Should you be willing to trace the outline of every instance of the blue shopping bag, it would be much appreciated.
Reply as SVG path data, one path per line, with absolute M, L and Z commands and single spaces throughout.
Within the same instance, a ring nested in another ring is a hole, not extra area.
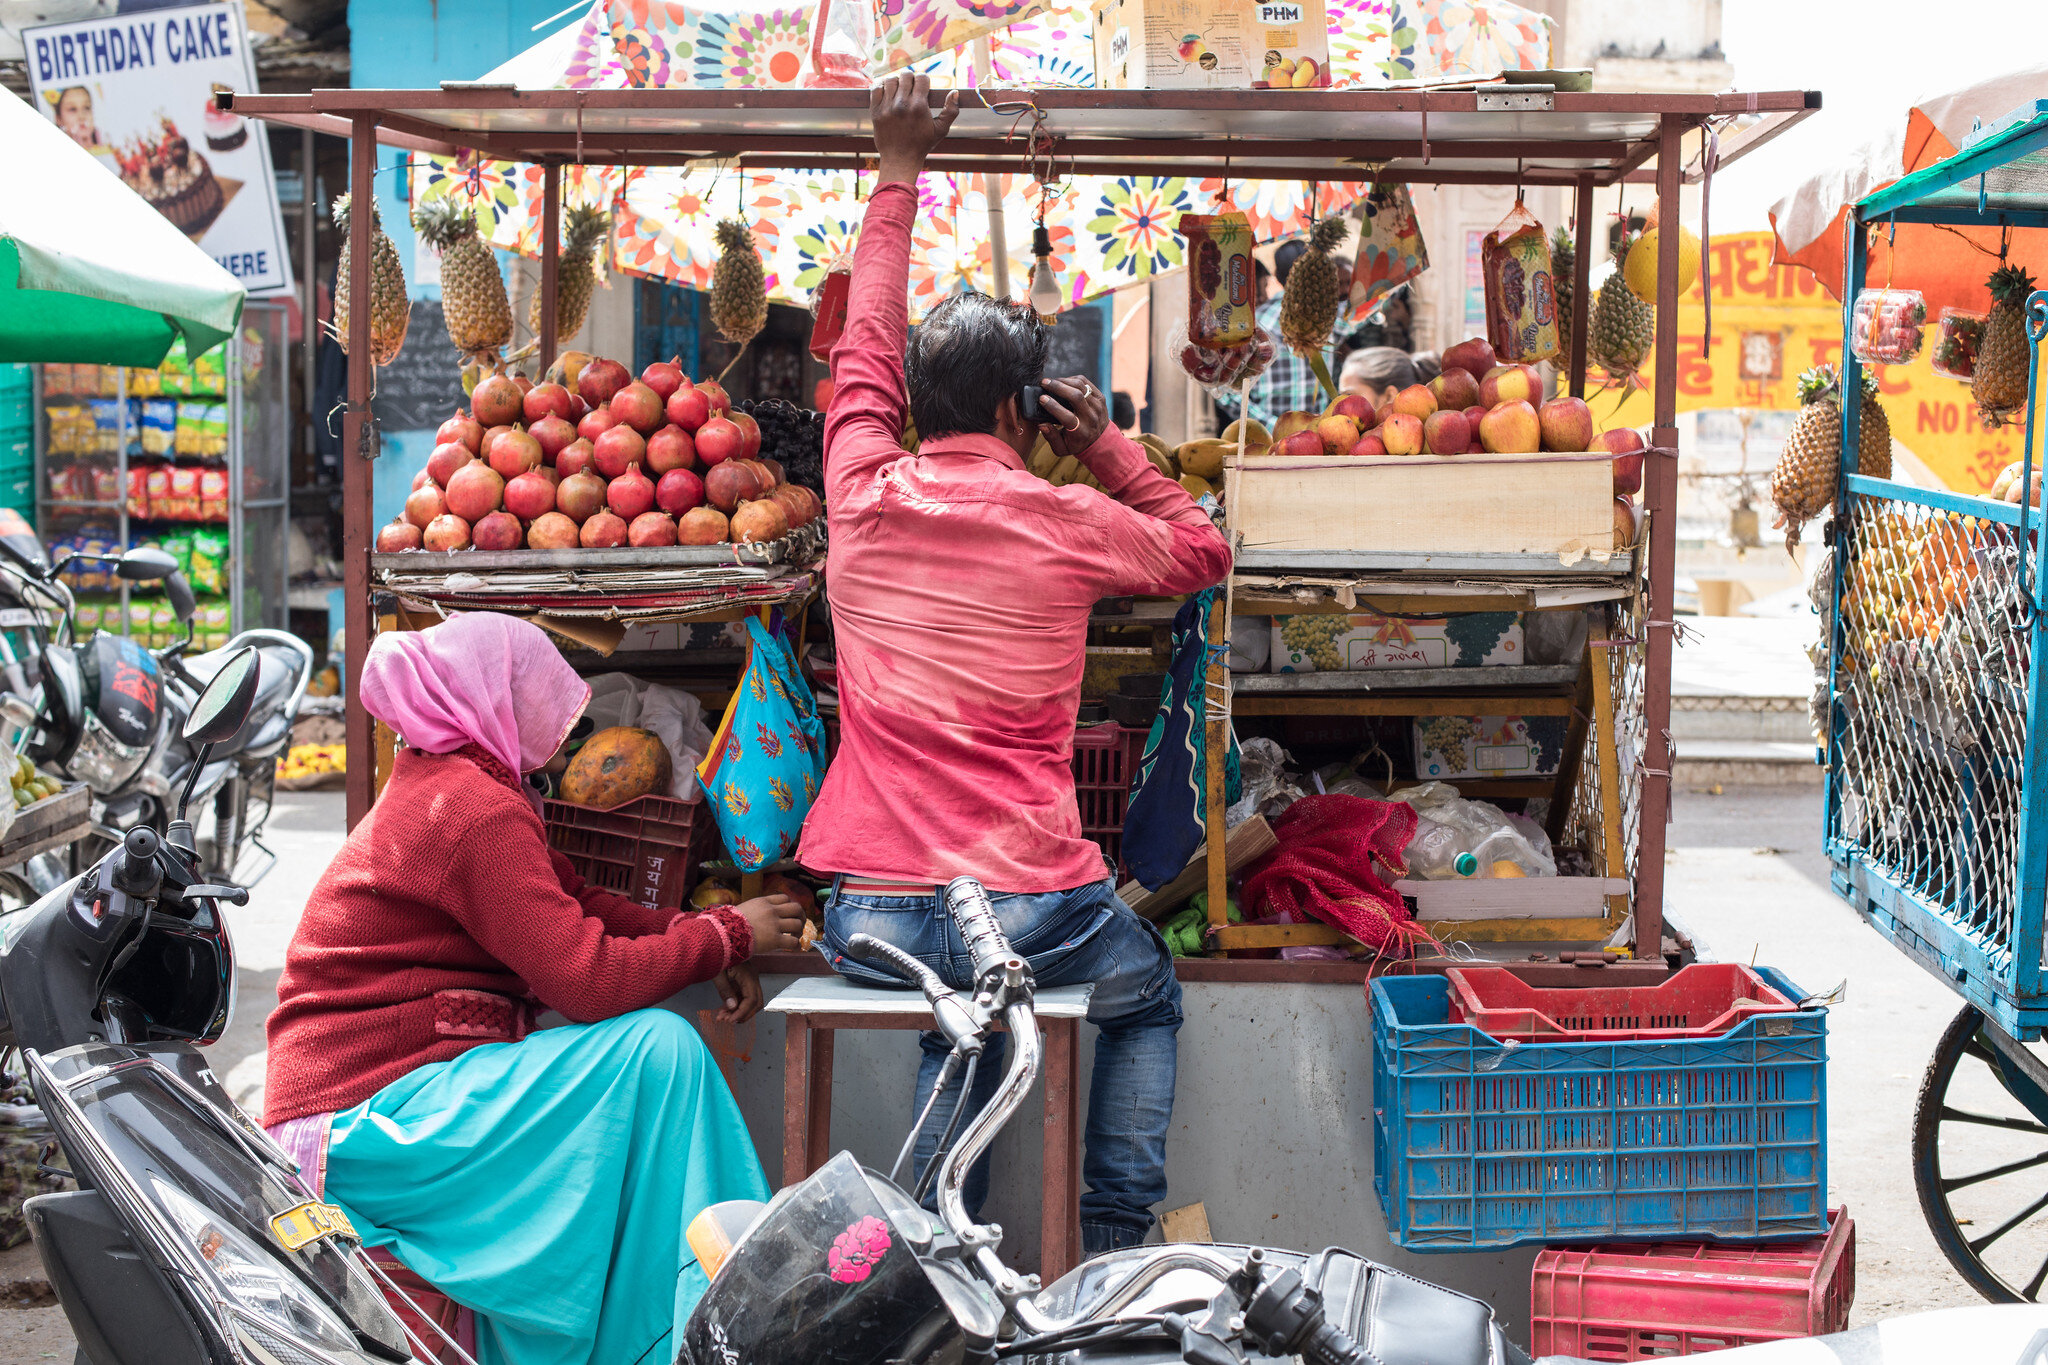
M 750 616 L 746 621 L 749 656 L 742 677 L 714 734 L 710 750 L 697 770 L 712 814 L 728 851 L 741 871 L 755 871 L 788 855 L 795 845 L 824 774 L 824 733 L 812 696 L 787 645 Z

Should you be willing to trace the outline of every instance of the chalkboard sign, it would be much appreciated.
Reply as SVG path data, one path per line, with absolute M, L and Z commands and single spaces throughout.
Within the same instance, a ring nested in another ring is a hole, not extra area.
M 1110 309 L 1105 300 L 1101 305 L 1082 305 L 1062 312 L 1057 323 L 1050 327 L 1051 344 L 1046 371 L 1048 377 L 1064 378 L 1079 374 L 1086 377 L 1100 390 L 1108 393 L 1108 325 Z
M 384 432 L 434 430 L 465 402 L 460 378 L 461 359 L 449 338 L 441 302 L 415 299 L 412 303 L 405 341 L 393 364 L 375 369 L 373 412 Z

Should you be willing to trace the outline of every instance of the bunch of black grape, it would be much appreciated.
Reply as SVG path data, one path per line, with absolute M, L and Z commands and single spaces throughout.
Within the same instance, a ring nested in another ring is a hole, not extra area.
M 800 408 L 785 400 L 770 399 L 757 401 L 743 400 L 736 407 L 754 417 L 762 433 L 762 455 L 781 463 L 788 481 L 805 486 L 823 497 L 823 453 L 824 413 Z

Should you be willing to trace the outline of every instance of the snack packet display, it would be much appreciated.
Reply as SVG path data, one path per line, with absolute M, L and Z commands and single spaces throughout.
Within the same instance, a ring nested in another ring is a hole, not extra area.
M 1932 368 L 1935 373 L 1960 380 L 1973 379 L 1978 350 L 1984 333 L 1986 318 L 1985 314 L 1945 307 L 1940 314 L 1939 334 L 1932 357 Z
M 227 452 L 228 438 L 228 415 L 226 402 L 214 402 L 206 405 L 201 418 L 201 447 L 198 453 L 204 457 L 224 458 Z
M 155 604 L 151 599 L 142 597 L 131 597 L 126 611 L 126 628 L 124 632 L 139 643 L 146 643 L 151 630 L 151 624 Z
M 151 465 L 144 469 L 145 504 L 146 510 L 142 515 L 157 517 L 171 516 L 169 509 L 171 470 L 170 465 Z M 136 515 L 133 511 L 131 493 L 131 515 Z
M 1557 356 L 1560 347 L 1550 252 L 1543 226 L 1519 200 L 1500 225 L 1481 242 L 1481 261 L 1489 339 L 1502 364 L 1534 364 Z
M 229 551 L 226 531 L 200 527 L 191 533 L 191 567 L 187 575 L 196 593 L 224 593 L 226 589 L 226 569 Z
M 217 346 L 210 351 L 190 361 L 190 392 L 196 395 L 213 395 L 224 393 L 224 346 Z
M 156 599 L 152 605 L 150 617 L 150 647 L 161 648 L 167 646 L 183 635 L 183 626 L 177 619 L 175 611 L 168 599 Z
M 156 516 L 185 521 L 196 521 L 200 519 L 199 468 L 187 466 L 174 466 L 168 472 L 168 491 L 160 503 L 152 491 L 152 507 Z
M 225 523 L 229 518 L 229 492 L 228 475 L 225 469 L 210 466 L 199 470 L 199 518 L 204 521 Z
M 1427 249 L 1408 187 L 1401 183 L 1375 182 L 1365 201 L 1348 302 L 1353 316 L 1364 317 L 1382 295 L 1429 268 Z
M 1197 347 L 1218 352 L 1240 347 L 1253 340 L 1255 325 L 1254 270 L 1252 252 L 1254 240 L 1247 215 L 1233 211 L 1211 215 L 1181 214 L 1178 230 L 1185 239 L 1184 257 L 1188 262 L 1188 340 Z
M 1877 364 L 1903 364 L 1913 360 L 1921 349 L 1927 312 L 1922 294 L 1915 290 L 1867 289 L 1858 294 L 1851 311 L 1851 351 L 1860 361 Z
M 93 599 L 78 599 L 73 617 L 75 634 L 81 638 L 88 637 L 96 630 L 100 628 L 104 609 L 102 603 Z
M 93 441 L 91 450 L 77 452 L 116 456 L 120 449 L 120 437 L 124 406 L 117 397 L 100 397 L 92 400 Z
M 178 405 L 174 399 L 150 398 L 141 402 L 140 443 L 143 454 L 167 455 L 174 449 Z
M 122 477 L 120 469 L 109 466 L 87 466 L 87 475 L 84 481 L 92 500 L 101 504 L 110 505 L 120 501 L 123 496 Z

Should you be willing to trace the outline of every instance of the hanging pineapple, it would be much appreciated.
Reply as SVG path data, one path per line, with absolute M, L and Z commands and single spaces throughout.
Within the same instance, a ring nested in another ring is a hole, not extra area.
M 1334 215 L 1317 222 L 1310 231 L 1307 249 L 1294 262 L 1283 289 L 1279 326 L 1282 338 L 1307 361 L 1326 394 L 1334 401 L 1336 390 L 1325 357 L 1344 297 L 1340 291 L 1337 267 L 1330 254 L 1343 242 L 1349 230 L 1348 220 Z
M 410 305 L 400 259 L 390 238 L 382 230 L 374 199 L 371 203 L 371 269 L 370 274 L 371 354 L 374 365 L 389 365 L 401 350 L 409 320 Z M 334 199 L 332 217 L 342 237 L 332 329 L 345 355 L 348 349 L 351 310 L 350 287 L 350 195 L 343 194 Z
M 768 309 L 764 269 L 748 224 L 736 218 L 719 221 L 715 234 L 721 250 L 713 271 L 709 302 L 710 316 L 724 339 L 735 346 L 744 346 L 765 327 Z
M 1633 239 L 1625 232 L 1614 253 L 1615 268 L 1596 293 L 1588 329 L 1588 358 L 1628 391 L 1638 385 L 1637 372 L 1650 355 L 1654 343 L 1655 309 L 1632 293 L 1623 270 Z
M 1576 243 L 1561 225 L 1553 233 L 1551 247 L 1553 290 L 1557 312 L 1558 335 L 1565 347 L 1569 348 L 1576 288 Z
M 598 276 L 596 248 L 610 229 L 610 214 L 596 205 L 579 205 L 568 209 L 562 233 L 562 247 L 557 271 L 556 344 L 565 344 L 584 324 Z M 536 289 L 529 302 L 527 326 L 537 336 L 540 330 L 540 291 Z
M 1778 512 L 1773 528 L 1786 530 L 1788 552 L 1797 545 L 1803 525 L 1831 504 L 1840 475 L 1840 378 L 1833 366 L 1823 365 L 1804 372 L 1797 383 L 1801 405 L 1771 478 L 1771 498 Z M 1858 447 L 1858 472 L 1876 478 L 1889 478 L 1892 470 L 1891 435 L 1888 417 L 1877 400 L 1875 378 L 1863 372 Z
M 1986 428 L 2002 426 L 2024 407 L 2027 394 L 2029 344 L 2026 331 L 2025 302 L 2035 287 L 2033 278 L 2019 265 L 2003 265 L 1992 273 L 1987 283 L 1995 301 L 1985 320 L 1970 388 Z
M 485 360 L 496 360 L 512 334 L 512 317 L 506 288 L 494 254 L 478 235 L 474 212 L 445 194 L 424 201 L 414 210 L 413 225 L 422 238 L 441 252 L 441 286 L 444 317 L 451 340 L 459 352 Z

